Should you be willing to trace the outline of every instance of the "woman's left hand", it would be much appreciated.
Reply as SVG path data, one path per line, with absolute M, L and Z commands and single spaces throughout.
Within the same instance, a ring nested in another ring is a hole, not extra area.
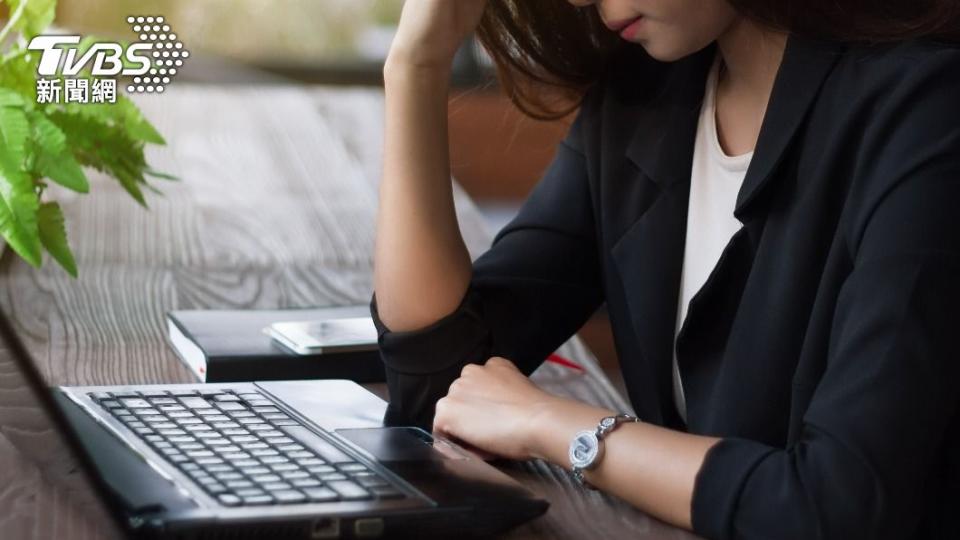
M 492 357 L 484 365 L 469 364 L 462 369 L 461 376 L 452 383 L 446 396 L 437 402 L 433 428 L 436 433 L 464 442 L 484 452 L 507 458 L 522 460 L 538 457 L 533 454 L 532 449 L 537 417 L 562 400 L 538 388 L 509 360 L 499 357 Z

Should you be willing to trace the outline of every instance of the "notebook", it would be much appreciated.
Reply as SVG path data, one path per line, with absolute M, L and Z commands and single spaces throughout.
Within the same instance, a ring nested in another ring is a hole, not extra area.
M 384 382 L 384 372 L 378 349 L 325 351 L 307 355 L 298 354 L 274 340 L 263 331 L 273 323 L 364 317 L 369 317 L 369 305 L 273 310 L 178 310 L 167 313 L 169 341 L 182 362 L 203 382 L 236 382 L 270 380 L 313 379 L 348 379 L 359 383 Z

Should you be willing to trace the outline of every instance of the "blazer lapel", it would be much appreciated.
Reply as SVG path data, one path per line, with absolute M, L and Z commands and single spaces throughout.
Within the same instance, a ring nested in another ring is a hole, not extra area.
M 783 57 L 766 110 L 753 156 L 737 199 L 734 214 L 741 222 L 745 222 L 752 206 L 769 184 L 791 141 L 797 133 L 827 76 L 842 52 L 842 45 L 789 35 Z
M 664 93 L 641 111 L 637 128 L 626 150 L 626 155 L 637 168 L 635 181 L 657 184 L 653 201 L 636 201 L 625 208 L 646 208 L 631 218 L 633 222 L 613 245 L 611 253 L 622 282 L 634 329 L 643 358 L 631 359 L 629 368 L 645 379 L 656 381 L 657 391 L 631 398 L 644 402 L 637 407 L 645 409 L 651 420 L 676 427 L 681 422 L 672 404 L 671 361 L 680 272 L 683 255 L 690 173 L 698 118 L 706 78 L 715 53 L 715 44 L 690 59 L 667 83 Z
M 674 407 L 671 373 L 680 278 L 682 268 L 690 179 L 697 124 L 707 76 L 716 52 L 716 43 L 695 54 L 677 69 L 665 86 L 665 92 L 641 112 L 637 129 L 626 150 L 626 157 L 638 168 L 637 181 L 653 182 L 659 189 L 654 201 L 636 205 L 644 208 L 610 250 L 622 282 L 634 329 L 643 358 L 630 360 L 632 368 L 656 383 L 656 396 L 634 396 L 650 408 L 658 409 L 659 418 L 650 418 L 669 426 L 683 425 Z M 791 36 L 788 40 L 754 154 L 736 203 L 735 216 L 743 222 L 759 207 L 756 203 L 775 177 L 774 172 L 806 116 L 822 83 L 839 56 L 838 46 Z M 761 223 L 750 224 L 740 240 L 754 243 L 759 236 Z M 724 286 L 715 280 L 704 289 Z M 730 295 L 707 295 L 719 298 L 730 298 Z

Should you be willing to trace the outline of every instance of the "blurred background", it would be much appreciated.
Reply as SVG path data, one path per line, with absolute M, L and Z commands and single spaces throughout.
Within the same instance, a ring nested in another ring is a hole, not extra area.
M 128 15 L 163 15 L 192 54 L 177 80 L 208 84 L 239 84 L 292 83 L 315 85 L 347 85 L 382 86 L 382 66 L 402 10 L 403 0 L 59 0 L 56 25 L 85 34 L 129 40 L 132 36 L 124 18 Z M 558 141 L 564 136 L 572 118 L 554 122 L 536 121 L 523 116 L 499 90 L 492 66 L 481 49 L 471 40 L 458 52 L 453 74 L 449 113 L 452 174 L 477 203 L 492 232 L 500 229 L 515 213 L 552 158 Z M 579 333 L 615 383 L 623 389 L 605 310 L 601 309 Z

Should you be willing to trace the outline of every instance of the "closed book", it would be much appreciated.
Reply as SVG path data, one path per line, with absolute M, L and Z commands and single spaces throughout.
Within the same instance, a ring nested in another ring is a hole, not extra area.
M 318 379 L 348 379 L 359 383 L 384 382 L 385 376 L 378 349 L 329 352 L 305 355 L 296 353 L 277 342 L 264 332 L 265 328 L 276 322 L 308 321 L 370 316 L 368 305 L 272 310 L 178 310 L 167 312 L 169 339 L 178 356 L 202 382 L 237 382 L 275 380 Z

